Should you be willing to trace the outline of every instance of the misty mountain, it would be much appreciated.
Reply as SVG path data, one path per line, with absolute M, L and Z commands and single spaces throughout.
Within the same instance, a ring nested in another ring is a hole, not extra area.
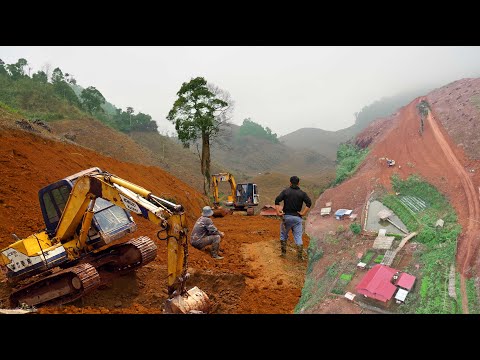
M 240 126 L 233 124 L 227 124 L 223 129 L 219 136 L 212 141 L 211 156 L 213 161 L 219 164 L 223 164 L 225 168 L 237 174 L 243 174 L 247 177 L 257 175 L 260 173 L 269 172 L 308 174 L 320 174 L 326 170 L 330 170 L 334 168 L 334 161 L 314 150 L 310 149 L 294 149 L 282 143 L 273 142 L 266 139 L 253 136 L 242 136 L 239 132 Z
M 328 131 L 316 128 L 302 128 L 279 138 L 280 141 L 286 145 L 295 149 L 309 149 L 317 152 L 332 160 L 336 160 L 336 152 L 339 144 L 347 141 L 359 133 L 364 129 L 373 121 L 380 118 L 386 117 L 394 113 L 400 108 L 406 105 L 416 97 L 427 94 L 431 89 L 424 88 L 397 94 L 390 97 L 384 97 L 362 108 L 356 115 L 355 124 L 347 128 L 336 131 Z

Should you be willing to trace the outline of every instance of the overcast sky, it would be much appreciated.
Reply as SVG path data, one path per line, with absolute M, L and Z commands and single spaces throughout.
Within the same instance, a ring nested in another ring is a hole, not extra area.
M 239 125 L 248 117 L 280 136 L 304 127 L 313 127 L 333 131 L 351 126 L 354 121 L 354 113 L 378 99 L 416 88 L 437 87 L 462 78 L 480 76 L 480 47 L 382 47 L 343 47 L 292 47 L 288 46 L 262 47 L 248 46 L 222 47 L 174 47 L 170 46 L 140 47 L 0 47 L 0 58 L 9 65 L 24 57 L 29 63 L 32 73 L 38 71 L 47 63 L 73 75 L 81 87 L 95 86 L 108 101 L 124 110 L 130 105 L 135 111 L 149 114 L 158 122 L 160 132 L 174 132 L 174 126 L 165 119 L 182 84 L 199 75 L 229 92 L 235 104 L 232 122 Z

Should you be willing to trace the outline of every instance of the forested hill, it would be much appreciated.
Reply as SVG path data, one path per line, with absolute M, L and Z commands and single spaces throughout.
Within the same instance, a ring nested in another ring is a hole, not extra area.
M 24 70 L 28 65 L 27 59 L 20 59 L 14 64 L 5 64 L 0 58 L 0 103 L 29 120 L 52 121 L 66 119 L 95 118 L 113 129 L 126 133 L 133 131 L 146 131 L 157 132 L 157 124 L 150 115 L 139 112 L 136 115 L 133 107 L 127 107 L 125 111 L 107 102 L 103 94 L 92 85 L 85 88 L 79 86 L 76 79 L 70 74 L 63 71 L 58 67 L 52 70 L 50 68 L 38 71 L 30 75 Z

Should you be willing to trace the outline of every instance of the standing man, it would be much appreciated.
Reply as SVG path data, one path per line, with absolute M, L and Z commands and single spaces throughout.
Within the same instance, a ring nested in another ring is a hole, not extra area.
M 191 245 L 197 249 L 201 250 L 208 245 L 212 245 L 211 250 L 211 256 L 215 259 L 223 259 L 223 257 L 218 255 L 220 244 L 221 238 L 225 237 L 225 233 L 218 230 L 213 223 L 211 216 L 213 215 L 213 211 L 210 206 L 205 206 L 202 211 L 202 215 L 196 222 L 193 228 L 191 235 L 190 241 Z
M 293 175 L 290 179 L 290 187 L 284 189 L 275 199 L 275 207 L 278 216 L 283 216 L 280 231 L 281 256 L 286 257 L 286 246 L 290 229 L 292 229 L 294 240 L 297 247 L 297 252 L 298 260 L 303 260 L 303 248 L 302 235 L 303 231 L 302 218 L 309 210 L 311 206 L 311 200 L 305 192 L 299 188 L 299 178 Z M 284 200 L 283 211 L 281 208 L 279 203 Z M 303 211 L 301 210 L 304 202 L 306 206 Z

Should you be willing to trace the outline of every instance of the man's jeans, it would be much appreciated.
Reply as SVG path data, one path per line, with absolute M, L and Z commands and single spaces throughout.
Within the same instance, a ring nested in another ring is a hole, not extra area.
M 221 239 L 220 235 L 209 235 L 195 241 L 191 241 L 191 245 L 195 248 L 200 250 L 209 245 L 214 244 L 212 245 L 220 244 L 220 239 Z
M 294 239 L 296 245 L 303 245 L 302 239 L 303 227 L 302 223 L 303 219 L 299 216 L 289 215 L 284 215 L 283 220 L 281 224 L 280 237 L 280 241 L 284 241 L 288 240 L 288 234 L 291 228 L 293 233 Z

